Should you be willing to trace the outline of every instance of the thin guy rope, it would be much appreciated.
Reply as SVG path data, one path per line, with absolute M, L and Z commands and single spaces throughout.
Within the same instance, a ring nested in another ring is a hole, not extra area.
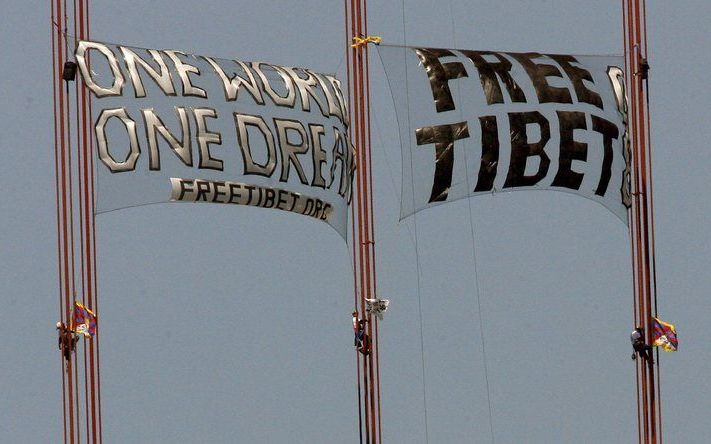
M 486 388 L 488 411 L 488 419 L 492 444 L 495 442 L 495 438 L 493 424 L 493 420 L 490 385 L 488 374 L 488 362 L 487 358 L 483 322 L 483 317 L 481 307 L 481 289 L 478 277 L 478 268 L 476 250 L 476 239 L 472 211 L 471 197 L 467 197 L 468 215 L 472 245 L 473 270 L 476 287 L 476 299 L 479 327 L 480 338 L 484 368 L 484 375 Z M 457 45 L 456 30 L 455 26 L 453 9 L 451 0 L 449 0 L 448 4 L 450 11 L 451 26 L 455 48 Z M 463 150 L 464 155 L 465 175 L 465 181 L 468 194 L 471 189 L 469 181 L 469 172 L 467 154 L 467 150 Z M 457 93 L 461 98 L 460 88 L 460 84 L 456 83 Z M 462 112 L 459 108 L 460 120 L 463 120 Z
M 423 401 L 425 433 L 426 443 L 429 443 L 429 436 L 426 389 L 426 377 L 425 364 L 424 341 L 422 307 L 420 286 L 421 280 L 421 266 L 419 256 L 417 221 L 417 215 L 413 214 L 414 233 L 417 276 L 417 291 L 420 340 L 421 362 L 423 389 Z M 407 44 L 405 0 L 402 0 L 403 38 L 404 43 Z M 410 133 L 411 125 L 409 109 L 409 98 L 406 94 L 407 105 L 408 127 L 408 134 Z M 405 63 L 405 83 L 406 91 L 409 90 L 407 63 Z M 414 170 L 412 157 L 410 154 L 410 167 L 412 176 Z M 414 209 L 414 181 L 411 181 L 413 205 Z

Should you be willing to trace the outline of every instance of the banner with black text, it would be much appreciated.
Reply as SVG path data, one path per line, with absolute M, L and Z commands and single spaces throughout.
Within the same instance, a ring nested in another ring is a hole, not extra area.
M 623 58 L 616 56 L 575 56 L 409 47 L 380 45 L 378 51 L 386 72 L 394 100 L 402 146 L 403 179 L 402 184 L 401 219 L 422 209 L 465 197 L 502 191 L 537 189 L 557 190 L 576 194 L 602 204 L 625 223 L 630 203 L 630 160 L 627 133 L 627 112 L 623 75 Z

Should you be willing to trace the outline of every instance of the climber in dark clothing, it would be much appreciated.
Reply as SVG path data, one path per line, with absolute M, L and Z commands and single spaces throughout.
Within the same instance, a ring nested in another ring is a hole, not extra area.
M 58 347 L 66 361 L 69 362 L 72 354 L 75 348 L 75 346 L 79 338 L 75 333 L 62 322 L 57 322 L 56 327 L 58 331 Z
M 652 352 L 653 347 L 645 343 L 644 333 L 644 329 L 640 327 L 636 327 L 631 334 L 630 339 L 631 340 L 634 352 L 632 355 L 632 359 L 635 360 L 637 355 L 653 363 Z

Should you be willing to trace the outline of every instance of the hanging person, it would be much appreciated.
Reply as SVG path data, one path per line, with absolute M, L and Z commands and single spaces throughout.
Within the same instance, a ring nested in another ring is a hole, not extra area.
M 651 351 L 653 347 L 645 343 L 644 334 L 644 330 L 642 327 L 638 327 L 631 333 L 630 340 L 631 340 L 634 352 L 632 355 L 632 359 L 635 360 L 637 355 L 653 363 Z
M 58 331 L 58 347 L 61 351 L 64 358 L 67 363 L 69 363 L 71 359 L 72 354 L 75 349 L 76 344 L 79 338 L 74 331 L 67 327 L 62 321 L 56 323 L 56 328 Z
M 363 319 L 359 319 L 356 311 L 353 311 L 352 316 L 352 320 L 354 332 L 354 345 L 358 351 L 366 355 L 370 354 L 370 340 L 368 335 L 367 335 L 365 326 L 367 321 Z
M 359 319 L 356 311 L 353 311 L 352 316 L 352 322 L 354 334 L 354 346 L 360 349 L 363 344 L 363 338 L 365 330 L 362 326 L 363 321 Z

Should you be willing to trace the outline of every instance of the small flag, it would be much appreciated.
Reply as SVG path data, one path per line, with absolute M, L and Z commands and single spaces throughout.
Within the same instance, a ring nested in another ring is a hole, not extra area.
M 674 325 L 653 317 L 654 322 L 653 329 L 653 346 L 662 347 L 665 351 L 670 352 L 676 351 L 678 347 L 678 341 L 675 327 Z
M 81 334 L 90 338 L 96 334 L 97 324 L 97 318 L 94 312 L 90 310 L 78 301 L 75 300 L 73 329 L 77 334 Z
M 366 311 L 369 313 L 375 314 L 378 319 L 381 320 L 383 319 L 383 315 L 387 309 L 389 305 L 389 299 L 380 299 L 374 298 L 376 299 L 365 299 L 366 303 Z

